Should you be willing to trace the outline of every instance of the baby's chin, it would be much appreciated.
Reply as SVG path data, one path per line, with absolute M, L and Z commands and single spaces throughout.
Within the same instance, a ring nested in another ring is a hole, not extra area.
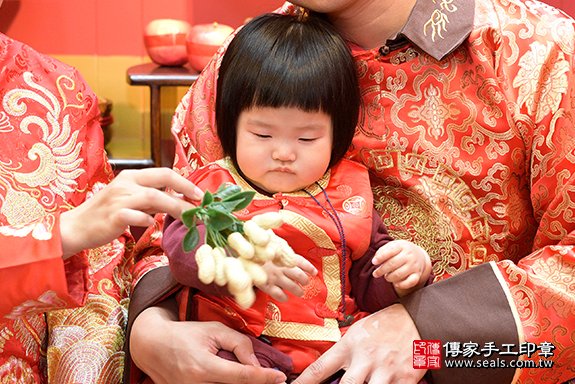
M 254 185 L 271 195 L 279 193 L 294 193 L 306 188 L 309 184 L 303 185 L 299 183 L 295 183 L 281 182 L 281 180 L 277 182 L 258 183 L 251 181 Z
M 264 189 L 268 194 L 273 195 L 280 193 L 286 194 L 289 193 L 294 193 L 302 190 L 306 188 L 307 186 L 308 185 L 304 186 L 270 186 L 266 188 L 261 188 Z

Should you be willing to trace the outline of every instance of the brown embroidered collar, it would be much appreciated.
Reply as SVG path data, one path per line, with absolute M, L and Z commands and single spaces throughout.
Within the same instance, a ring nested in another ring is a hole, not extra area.
M 395 36 L 388 40 L 386 45 L 392 47 L 397 44 L 397 40 L 405 38 L 436 59 L 441 60 L 459 46 L 469 35 L 473 27 L 475 8 L 475 0 L 418 0 L 404 26 Z

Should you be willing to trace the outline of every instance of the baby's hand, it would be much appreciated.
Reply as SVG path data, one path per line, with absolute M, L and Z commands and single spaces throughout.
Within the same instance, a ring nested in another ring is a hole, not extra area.
M 378 267 L 373 272 L 373 277 L 379 277 L 384 276 L 386 280 L 393 284 L 396 291 L 399 296 L 403 296 L 425 285 L 431 272 L 431 262 L 428 253 L 420 247 L 410 242 L 403 240 L 396 240 L 386 244 L 377 251 L 371 262 Z
M 291 268 L 279 266 L 272 261 L 266 262 L 263 267 L 267 274 L 267 281 L 263 284 L 256 285 L 257 288 L 268 294 L 274 299 L 280 302 L 286 302 L 289 298 L 284 290 L 290 292 L 299 297 L 303 296 L 304 292 L 302 286 L 309 284 L 309 275 L 313 276 L 317 275 L 317 270 L 310 262 L 300 255 L 295 255 L 296 259 L 296 266 Z

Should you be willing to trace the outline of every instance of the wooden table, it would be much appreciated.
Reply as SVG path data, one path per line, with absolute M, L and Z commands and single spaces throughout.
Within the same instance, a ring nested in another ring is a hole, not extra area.
M 199 73 L 188 65 L 176 67 L 160 66 L 154 63 L 147 63 L 128 68 L 127 73 L 127 81 L 130 85 L 139 86 L 148 86 L 150 89 L 150 111 L 151 159 L 109 159 L 115 169 L 119 170 L 127 168 L 141 168 L 153 166 L 161 166 L 162 152 L 161 106 L 161 88 L 167 86 L 190 86 L 195 82 L 198 77 Z

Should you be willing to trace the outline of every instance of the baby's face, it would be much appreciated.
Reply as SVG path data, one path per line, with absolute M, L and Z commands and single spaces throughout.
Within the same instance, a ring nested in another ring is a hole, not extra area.
M 306 187 L 321 178 L 327 170 L 331 157 L 333 138 L 333 129 L 330 115 L 320 112 L 306 112 L 297 108 L 288 108 L 254 107 L 241 113 L 237 125 L 237 162 L 240 169 L 247 179 L 260 188 L 270 193 L 285 192 L 293 192 Z

